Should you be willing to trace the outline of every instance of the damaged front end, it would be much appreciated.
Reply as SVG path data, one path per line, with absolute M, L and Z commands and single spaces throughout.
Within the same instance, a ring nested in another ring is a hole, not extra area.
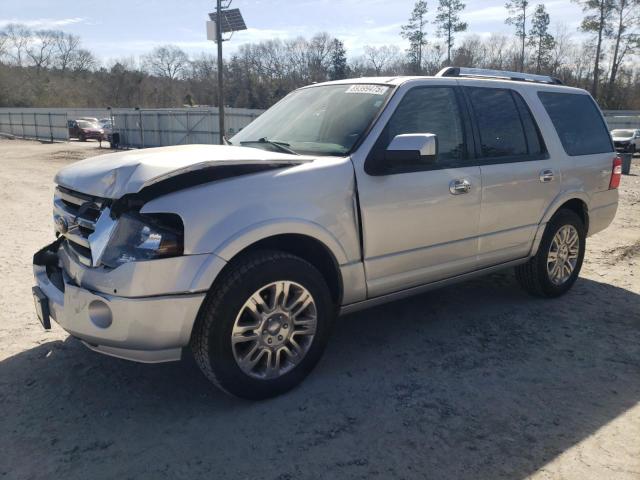
M 162 362 L 180 359 L 182 348 L 188 345 L 191 330 L 199 309 L 213 280 L 227 263 L 212 253 L 186 252 L 184 246 L 185 228 L 182 218 L 175 213 L 140 213 L 146 203 L 164 195 L 203 184 L 303 163 L 311 160 L 284 158 L 259 159 L 255 150 L 242 154 L 257 157 L 232 161 L 217 159 L 203 161 L 202 156 L 220 152 L 213 147 L 180 149 L 173 147 L 152 152 L 135 152 L 117 157 L 105 154 L 94 163 L 80 162 L 64 169 L 57 175 L 53 206 L 54 227 L 57 240 L 34 255 L 33 266 L 36 283 L 33 292 L 38 317 L 45 328 L 50 328 L 50 318 L 90 348 L 109 355 L 141 362 Z M 180 152 L 195 154 L 193 161 L 178 160 L 179 168 L 172 167 L 170 159 Z M 105 162 L 105 156 L 116 159 L 109 165 Z

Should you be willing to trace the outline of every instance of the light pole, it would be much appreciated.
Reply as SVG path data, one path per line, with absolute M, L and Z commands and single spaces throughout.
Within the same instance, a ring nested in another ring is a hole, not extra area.
M 223 39 L 223 33 L 231 33 L 242 30 L 246 30 L 246 25 L 239 9 L 229 9 L 232 0 L 228 0 L 227 4 L 223 6 L 222 0 L 216 0 L 216 11 L 209 14 L 210 20 L 207 24 L 207 38 L 216 42 L 217 46 L 218 90 L 220 144 L 224 144 L 225 140 L 224 97 L 224 84 L 222 48 L 222 42 L 231 38 Z
M 219 122 L 220 144 L 223 145 L 225 140 L 225 124 L 224 101 L 223 64 L 222 51 L 222 28 L 220 28 L 220 22 L 218 22 L 216 30 L 217 51 L 218 79 L 218 92 L 219 114 Z M 221 20 L 222 6 L 222 0 L 217 0 L 217 6 L 216 8 L 217 18 Z

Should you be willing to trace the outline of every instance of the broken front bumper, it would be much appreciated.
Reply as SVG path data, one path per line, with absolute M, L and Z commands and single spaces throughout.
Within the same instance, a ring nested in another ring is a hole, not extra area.
M 79 276 L 78 271 L 87 268 L 73 262 L 58 241 L 39 252 L 34 257 L 34 275 L 38 289 L 46 297 L 48 312 L 52 319 L 71 335 L 80 339 L 91 349 L 112 356 L 140 362 L 151 363 L 180 360 L 182 348 L 188 345 L 192 328 L 207 291 L 192 292 L 179 291 L 153 296 L 127 297 L 104 293 L 79 286 L 69 273 Z M 154 283 L 153 275 L 176 278 L 176 269 L 166 269 L 167 264 L 158 264 L 156 269 L 149 266 L 151 262 L 139 262 L 150 283 Z M 172 263 L 178 265 L 183 262 L 193 262 L 193 258 L 182 257 Z M 136 277 L 134 264 L 131 278 L 136 278 L 144 284 L 145 278 Z M 206 265 L 209 256 L 202 256 L 199 261 Z M 118 291 L 117 287 L 111 290 Z

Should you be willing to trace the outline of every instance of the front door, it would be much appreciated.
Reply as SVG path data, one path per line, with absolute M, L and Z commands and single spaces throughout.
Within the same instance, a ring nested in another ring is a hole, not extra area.
M 481 196 L 481 169 L 469 158 L 467 144 L 470 127 L 462 113 L 462 98 L 454 80 L 444 79 L 438 84 L 404 86 L 397 92 L 369 138 L 374 137 L 373 144 L 363 158 L 354 157 L 357 178 L 363 235 L 363 250 L 368 292 L 370 298 L 458 275 L 475 269 L 478 244 L 477 238 Z M 431 133 L 437 135 L 438 154 L 436 163 L 386 164 L 384 153 L 391 140 L 397 135 L 408 133 Z

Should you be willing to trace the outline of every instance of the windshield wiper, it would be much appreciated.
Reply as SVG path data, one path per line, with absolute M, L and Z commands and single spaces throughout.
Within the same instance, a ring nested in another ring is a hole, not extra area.
M 269 140 L 264 137 L 257 140 L 245 141 L 241 141 L 239 145 L 262 144 L 266 144 L 270 145 L 274 147 L 278 150 L 282 152 L 297 155 L 301 155 L 290 148 L 290 144 L 283 142 Z

